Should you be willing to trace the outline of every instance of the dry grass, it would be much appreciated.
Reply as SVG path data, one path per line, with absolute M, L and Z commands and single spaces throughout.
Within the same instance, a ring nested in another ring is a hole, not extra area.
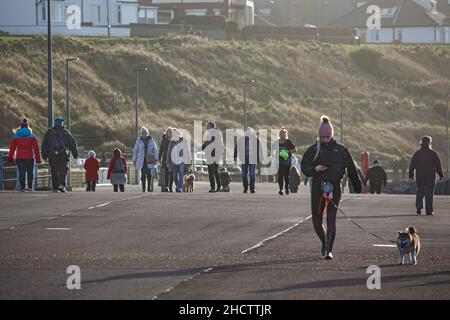
M 278 128 L 285 125 L 302 150 L 313 141 L 321 114 L 328 114 L 334 123 L 336 135 L 339 135 L 339 86 L 352 86 L 351 90 L 345 92 L 344 106 L 346 142 L 355 153 L 368 149 L 382 160 L 409 154 L 415 150 L 420 136 L 427 134 L 433 135 L 436 149 L 442 154 L 445 148 L 445 114 L 444 93 L 450 89 L 450 48 L 443 46 L 341 46 L 308 42 L 269 41 L 263 42 L 222 42 L 190 37 L 166 37 L 155 39 L 123 39 L 65 38 L 57 37 L 54 41 L 54 94 L 55 116 L 65 113 L 65 74 L 64 59 L 68 56 L 79 56 L 81 60 L 71 65 L 73 119 L 72 130 L 86 149 L 110 146 L 112 140 L 127 146 L 133 145 L 135 76 L 133 68 L 138 65 L 148 65 L 151 71 L 141 74 L 140 107 L 141 123 L 149 127 L 154 135 L 159 136 L 168 125 L 191 129 L 195 119 L 206 121 L 214 118 L 220 127 L 241 127 L 243 121 L 241 80 L 254 78 L 258 83 L 247 91 L 251 125 L 256 128 Z M 46 124 L 46 38 L 38 37 L 9 40 L 6 36 L 0 40 L 0 145 L 7 145 L 11 131 L 23 116 L 30 118 L 39 137 L 44 132 Z

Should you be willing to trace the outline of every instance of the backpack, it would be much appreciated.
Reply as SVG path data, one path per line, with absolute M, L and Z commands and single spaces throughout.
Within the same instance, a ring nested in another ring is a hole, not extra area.
M 61 154 L 65 154 L 67 149 L 64 143 L 64 138 L 62 133 L 55 132 L 52 136 L 51 145 L 51 153 L 55 156 L 57 156 Z
M 115 173 L 125 173 L 125 165 L 123 159 L 120 158 L 116 160 L 114 168 Z

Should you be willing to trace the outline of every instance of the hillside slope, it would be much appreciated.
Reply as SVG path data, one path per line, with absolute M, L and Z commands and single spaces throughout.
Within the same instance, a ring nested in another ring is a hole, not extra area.
M 241 127 L 243 121 L 241 80 L 256 79 L 256 85 L 248 90 L 250 125 L 255 128 L 278 128 L 284 125 L 302 149 L 313 142 L 321 114 L 329 114 L 339 137 L 339 87 L 352 86 L 344 95 L 344 111 L 346 142 L 355 152 L 369 150 L 382 159 L 409 154 L 416 149 L 420 136 L 430 134 L 434 139 L 434 146 L 443 156 L 445 148 L 445 92 L 450 90 L 450 46 L 363 46 L 359 47 L 303 42 L 272 41 L 266 42 L 222 42 L 190 37 L 171 37 L 155 39 L 90 39 L 56 37 L 54 41 L 54 96 L 55 116 L 63 115 L 65 103 L 65 57 L 80 56 L 80 61 L 71 64 L 71 79 L 72 131 L 86 148 L 109 148 L 113 145 L 132 146 L 134 127 L 135 66 L 141 64 L 149 65 L 150 71 L 141 74 L 141 124 L 148 126 L 153 134 L 159 134 L 168 126 L 192 128 L 193 120 L 216 120 L 220 128 Z M 23 116 L 29 118 L 36 133 L 42 137 L 47 121 L 47 73 L 46 38 L 40 37 L 19 39 L 4 37 L 0 40 L 0 145 L 7 145 L 12 129 L 16 127 Z

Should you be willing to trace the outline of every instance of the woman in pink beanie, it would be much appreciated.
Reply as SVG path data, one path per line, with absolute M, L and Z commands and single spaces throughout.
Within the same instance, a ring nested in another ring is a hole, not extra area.
M 333 140 L 334 132 L 332 124 L 327 116 L 322 116 L 320 126 L 318 132 L 319 136 L 315 144 L 311 145 L 306 151 L 301 162 L 301 168 L 303 173 L 308 177 L 312 178 L 311 199 L 312 218 L 315 231 L 322 243 L 322 256 L 326 259 L 333 259 L 332 251 L 336 232 L 336 218 L 337 210 L 341 197 L 341 181 L 346 169 L 356 193 L 361 193 L 361 182 L 358 175 L 352 158 L 347 148 Z M 328 195 L 332 198 L 326 209 L 327 211 L 327 231 L 325 232 L 323 225 L 323 213 L 325 209 Z M 328 188 L 332 186 L 332 191 Z

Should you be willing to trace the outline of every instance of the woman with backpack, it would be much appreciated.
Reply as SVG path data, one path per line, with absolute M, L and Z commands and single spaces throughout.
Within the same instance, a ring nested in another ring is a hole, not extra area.
M 11 140 L 8 160 L 15 163 L 17 165 L 19 172 L 20 192 L 25 192 L 25 176 L 27 176 L 28 189 L 27 190 L 31 192 L 35 190 L 33 188 L 34 168 L 35 162 L 40 165 L 41 160 L 38 143 L 30 128 L 28 126 L 28 122 L 24 118 L 20 129 L 17 130 Z
M 118 192 L 119 188 L 121 192 L 125 192 L 125 187 L 127 170 L 127 166 L 125 158 L 123 157 L 120 149 L 116 148 L 113 152 L 113 156 L 109 164 L 107 176 L 107 179 L 110 179 L 112 184 L 113 184 L 113 188 L 114 192 Z
M 147 188 L 147 192 L 153 192 L 153 184 L 156 173 L 155 165 L 157 164 L 158 160 L 158 150 L 154 139 L 150 136 L 147 128 L 143 127 L 141 129 L 141 136 L 137 140 L 134 147 L 133 152 L 133 164 L 137 169 L 141 171 L 142 192 L 146 192 L 146 182 L 148 183 Z

